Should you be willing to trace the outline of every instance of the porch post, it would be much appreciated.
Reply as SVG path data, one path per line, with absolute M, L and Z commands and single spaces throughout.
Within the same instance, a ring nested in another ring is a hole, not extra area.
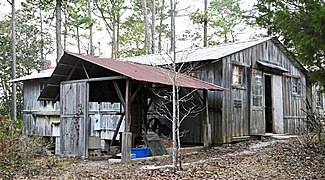
M 209 115 L 208 98 L 208 90 L 203 90 L 203 95 L 205 106 L 206 111 L 205 112 L 205 119 L 203 124 L 203 128 L 204 144 L 205 147 L 210 147 L 212 144 L 212 138 L 211 125 L 209 119 Z
M 126 83 L 125 100 L 125 127 L 124 131 L 122 135 L 122 139 L 121 156 L 121 162 L 123 163 L 127 163 L 131 161 L 131 156 L 132 138 L 132 133 L 130 132 L 131 120 L 131 83 L 130 79 L 126 79 Z

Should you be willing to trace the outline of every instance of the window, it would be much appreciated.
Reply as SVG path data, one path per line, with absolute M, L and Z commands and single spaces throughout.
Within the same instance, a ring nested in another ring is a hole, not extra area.
M 291 79 L 292 83 L 292 93 L 299 95 L 300 95 L 301 89 L 300 79 L 295 77 L 294 77 Z
M 241 85 L 243 84 L 243 67 L 237 65 L 233 65 L 233 69 L 232 80 L 232 84 Z
M 252 74 L 252 92 L 253 102 L 253 106 L 256 106 L 261 107 L 263 104 L 263 94 L 262 77 L 262 73 L 254 72 Z

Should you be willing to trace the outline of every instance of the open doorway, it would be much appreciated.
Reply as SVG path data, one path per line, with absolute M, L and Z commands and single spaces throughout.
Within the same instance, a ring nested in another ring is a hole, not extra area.
M 265 86 L 265 132 L 268 133 L 273 133 L 273 124 L 272 107 L 272 96 L 271 75 L 265 75 L 264 88 Z

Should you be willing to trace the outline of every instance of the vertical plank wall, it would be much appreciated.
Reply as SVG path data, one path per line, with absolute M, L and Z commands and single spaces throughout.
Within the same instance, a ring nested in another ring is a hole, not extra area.
M 39 96 L 42 87 L 41 83 L 43 83 L 38 79 L 34 80 L 24 81 L 24 85 L 23 89 L 24 93 L 23 107 L 23 126 L 24 134 L 28 135 L 49 136 L 57 136 L 56 130 L 55 123 L 60 121 L 59 116 L 59 103 L 47 102 L 41 102 L 37 100 Z

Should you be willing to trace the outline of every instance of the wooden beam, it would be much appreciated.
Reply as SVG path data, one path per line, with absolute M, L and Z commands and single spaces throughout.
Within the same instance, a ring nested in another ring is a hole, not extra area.
M 142 88 L 143 86 L 143 84 L 140 84 L 137 88 L 133 95 L 132 94 L 131 100 L 131 104 L 133 102 Z
M 58 84 L 46 84 L 46 86 L 56 87 L 60 87 L 60 85 Z
M 203 131 L 204 146 L 209 147 L 212 145 L 212 130 L 211 125 L 209 119 L 209 113 L 208 102 L 209 104 L 208 99 L 208 90 L 203 90 L 203 94 L 204 98 L 206 113 L 204 114 L 206 115 L 205 120 L 203 124 L 204 128 L 203 126 L 204 133 Z
M 125 132 L 129 132 L 130 131 L 131 121 L 131 111 L 132 113 L 131 108 L 131 81 L 130 79 L 126 79 L 126 83 L 125 96 Z
M 73 68 L 74 66 L 75 65 L 67 64 L 59 63 L 58 66 L 62 66 L 69 67 Z
M 125 110 L 126 108 L 126 103 L 121 92 L 119 87 L 116 81 L 111 82 L 113 83 L 114 87 L 121 102 L 124 108 Z
M 119 119 L 118 124 L 117 122 L 116 128 L 113 135 L 111 142 L 110 147 L 114 144 L 113 143 L 115 140 L 119 131 L 121 125 L 124 118 L 125 114 L 122 114 L 120 118 Z
M 131 161 L 131 156 L 132 138 L 132 133 L 130 132 L 131 120 L 131 80 L 126 78 L 125 100 L 125 129 L 123 134 L 122 132 L 122 138 L 121 157 L 121 162 L 123 163 L 127 163 Z
M 83 61 L 81 61 L 82 66 L 87 78 L 88 80 L 89 78 L 89 76 L 85 67 Z
M 195 91 L 194 94 L 195 98 L 197 98 L 198 99 L 201 106 L 203 109 L 205 107 L 205 103 L 203 98 L 202 98 L 198 92 L 199 91 Z
M 52 74 L 52 76 L 61 77 L 65 77 L 69 75 L 57 74 Z
M 72 83 L 87 82 L 105 81 L 120 80 L 128 78 L 124 76 L 111 76 L 109 77 L 100 77 L 98 78 L 84 79 L 77 80 L 65 81 L 60 82 L 63 84 Z
M 80 61 L 79 59 L 76 64 L 72 67 L 72 69 L 69 74 L 66 80 L 69 80 L 72 76 Z M 59 62 L 59 64 L 60 64 L 60 63 Z

